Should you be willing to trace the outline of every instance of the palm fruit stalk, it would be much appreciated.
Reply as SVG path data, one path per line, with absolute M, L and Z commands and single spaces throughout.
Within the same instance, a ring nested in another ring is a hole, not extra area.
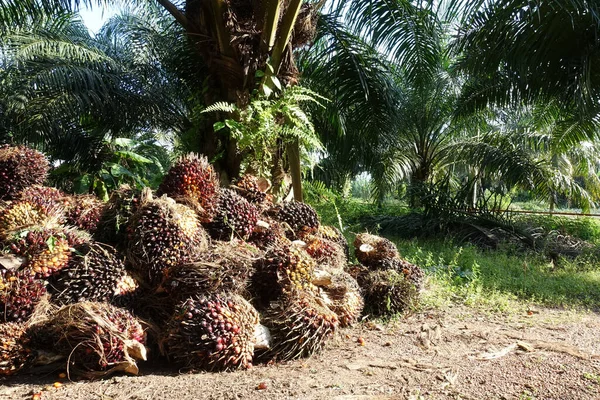
M 113 247 L 94 242 L 78 247 L 70 260 L 68 266 L 52 277 L 49 282 L 49 290 L 52 296 L 52 301 L 62 305 L 85 301 L 112 302 L 116 299 L 124 297 L 138 289 L 135 280 L 126 272 L 124 262 Z
M 36 306 L 41 300 L 46 293 L 46 282 L 35 277 L 35 273 L 28 269 L 22 270 L 0 270 L 0 322 L 26 322 L 33 313 Z
M 389 240 L 378 236 L 365 233 L 357 235 L 354 243 L 356 259 L 363 265 L 372 269 L 388 269 L 393 268 L 393 260 L 399 258 L 399 253 L 395 245 Z
M 326 306 L 322 299 L 310 292 L 299 290 L 293 290 L 286 293 L 276 302 L 272 302 L 267 310 L 262 313 L 261 323 L 269 329 L 272 339 L 272 347 L 260 357 L 279 360 L 289 360 L 304 357 L 308 357 L 322 349 L 327 341 L 333 336 L 339 324 L 338 316 Z
M 230 189 L 222 189 L 220 192 L 215 214 L 212 222 L 205 225 L 212 238 L 220 240 L 229 240 L 237 238 L 245 240 L 251 235 L 256 225 L 258 218 L 258 212 L 256 207 Z
M 15 198 L 24 189 L 30 186 L 42 184 L 46 180 L 49 168 L 49 163 L 46 157 L 38 151 L 22 146 L 1 145 L 0 148 L 0 199 L 9 200 Z
M 219 184 L 218 177 L 214 169 L 208 162 L 207 157 L 200 157 L 193 153 L 182 157 L 172 166 L 159 187 L 157 192 L 159 196 L 165 194 L 174 199 L 186 198 L 193 203 L 198 205 L 194 208 L 203 223 L 210 222 L 215 211 L 216 202 L 218 194 Z
M 263 258 L 257 261 L 255 272 L 251 280 L 251 291 L 259 307 L 262 308 L 268 305 L 271 301 L 275 300 L 285 292 L 294 289 L 301 289 L 309 291 L 315 291 L 316 287 L 312 284 L 316 264 L 313 258 L 297 243 L 290 244 L 292 245 L 273 248 L 267 252 Z
M 318 235 L 322 238 L 330 240 L 336 243 L 341 246 L 344 250 L 347 259 L 349 256 L 349 247 L 348 242 L 342 232 L 337 228 L 333 226 L 323 225 L 319 225 L 318 230 Z
M 340 322 L 340 327 L 348 327 L 357 322 L 363 310 L 364 302 L 359 285 L 355 279 L 347 272 L 341 271 L 331 275 L 326 284 L 318 285 L 321 290 L 321 295 L 326 305 L 337 315 Z
M 92 378 L 105 376 L 111 373 L 120 371 L 132 374 L 138 374 L 137 360 L 146 360 L 145 333 L 139 321 L 128 311 L 106 303 L 90 302 L 81 302 L 65 306 L 49 316 L 43 321 L 33 325 L 29 329 L 32 339 L 32 345 L 43 349 L 49 342 L 53 343 L 53 351 L 68 360 L 67 370 L 81 376 Z
M 12 237 L 9 241 L 9 249 L 15 254 L 26 258 L 25 267 L 29 268 L 36 277 L 42 278 L 46 278 L 66 267 L 71 257 L 71 247 L 65 232 L 54 229 L 38 228 L 23 231 L 19 234 Z
M 198 370 L 231 370 L 251 367 L 253 358 L 255 332 L 259 323 L 259 314 L 246 300 L 236 295 L 208 295 L 189 298 L 178 306 L 174 315 L 170 322 L 166 340 L 169 355 L 178 364 L 187 369 Z
M 140 208 L 131 219 L 128 229 L 129 235 L 127 253 L 129 260 L 139 272 L 140 278 L 146 280 L 153 286 L 157 285 L 162 281 L 164 272 L 169 268 L 177 265 L 193 262 L 208 246 L 206 234 L 199 222 L 196 213 L 191 209 L 165 196 L 154 200 L 150 191 L 147 187 L 142 195 Z
M 314 208 L 307 204 L 300 202 L 293 201 L 280 204 L 275 207 L 267 213 L 272 216 L 277 220 L 288 224 L 293 231 L 297 233 L 302 228 L 309 231 L 316 231 L 320 223 L 319 222 L 318 215 Z
M 66 223 L 93 234 L 96 230 L 105 206 L 105 204 L 94 196 L 90 195 L 76 195 L 68 198 L 68 203 L 66 211 Z
M 10 323 L 4 323 L 0 325 L 0 377 L 13 375 L 25 368 L 33 361 L 34 352 L 30 350 L 24 324 Z
M 195 294 L 225 293 L 238 294 L 242 295 L 247 294 L 247 288 L 254 269 L 254 262 L 262 256 L 262 252 L 254 246 L 239 240 L 228 242 L 217 242 L 211 245 L 199 261 L 189 264 L 181 264 L 167 270 L 165 282 L 163 282 L 163 288 L 177 298 L 183 300 Z
M 364 313 L 379 317 L 393 316 L 399 313 L 403 312 L 416 305 L 418 298 L 418 293 L 414 285 L 406 279 L 402 273 L 395 270 L 370 270 L 366 267 L 358 265 L 349 267 L 349 272 L 357 281 L 362 291 L 364 298 Z
M 120 248 L 125 246 L 127 238 L 127 228 L 129 221 L 137 211 L 140 201 L 141 191 L 131 188 L 127 185 L 123 185 L 116 190 L 112 192 L 110 198 L 103 211 L 95 234 L 95 238 L 100 241 Z

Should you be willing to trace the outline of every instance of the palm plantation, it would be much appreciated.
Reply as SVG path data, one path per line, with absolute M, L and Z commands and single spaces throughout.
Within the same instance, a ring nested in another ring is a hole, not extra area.
M 233 396 L 249 396 L 266 391 L 276 397 L 324 397 L 371 393 L 363 383 L 370 379 L 393 394 L 410 398 L 443 398 L 482 397 L 565 398 L 569 388 L 549 375 L 548 358 L 532 364 L 529 387 L 517 376 L 513 357 L 560 352 L 559 365 L 569 365 L 565 354 L 577 357 L 568 379 L 579 399 L 599 396 L 597 367 L 582 349 L 552 346 L 542 334 L 504 348 L 510 337 L 485 336 L 489 343 L 466 338 L 471 330 L 440 320 L 488 321 L 488 315 L 508 314 L 503 325 L 551 306 L 579 311 L 600 309 L 600 223 L 595 219 L 600 203 L 600 74 L 600 6 L 589 0 L 522 1 L 302 0 L 183 0 L 121 1 L 9 0 L 0 2 L 0 336 L 0 348 L 0 379 L 35 366 L 39 349 L 49 345 L 76 375 L 93 380 L 114 373 L 145 374 L 137 365 L 147 357 L 184 371 L 255 370 L 230 372 L 252 388 L 234 388 Z M 309 391 L 282 389 L 278 365 L 301 358 L 324 376 L 353 376 L 345 381 L 310 386 Z M 111 6 L 119 10 L 92 34 L 78 14 L 84 7 L 99 13 Z M 440 369 L 438 381 L 422 378 L 420 369 L 439 371 L 427 356 L 432 349 L 456 369 Z M 404 338 L 417 331 L 415 348 L 388 331 L 390 317 L 406 325 Z M 390 337 L 389 352 L 373 348 L 381 328 Z M 437 347 L 455 336 L 471 347 Z M 394 373 L 412 369 L 408 383 L 393 387 L 388 382 L 404 382 Z M 554 322 L 557 333 L 575 330 L 563 320 Z M 357 361 L 337 371 L 331 359 Z M 479 363 L 497 360 L 497 376 Z M 333 337 L 347 337 L 333 350 L 325 344 Z M 45 293 L 53 306 L 36 313 Z M 207 389 L 207 396 L 223 396 L 220 387 Z M 585 329 L 579 344 L 591 349 Z M 384 380 L 375 372 L 382 368 L 391 374 Z M 310 356 L 324 350 L 320 365 Z M 489 379 L 495 384 L 486 391 L 480 383 Z M 32 347 L 14 351 L 23 342 Z

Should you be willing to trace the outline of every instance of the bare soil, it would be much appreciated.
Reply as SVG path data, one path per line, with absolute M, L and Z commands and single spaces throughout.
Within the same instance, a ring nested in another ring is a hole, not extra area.
M 245 372 L 180 374 L 172 369 L 142 364 L 140 377 L 120 376 L 92 382 L 65 382 L 59 389 L 47 387 L 58 380 L 58 370 L 42 375 L 24 375 L 1 381 L 0 399 L 32 399 L 32 394 L 42 390 L 42 399 L 102 400 L 153 399 L 335 399 L 600 399 L 600 319 L 598 314 L 549 309 L 542 309 L 522 315 L 487 314 L 464 307 L 454 307 L 443 311 L 425 312 L 383 325 L 365 322 L 354 328 L 341 331 L 322 353 L 311 358 L 275 365 L 259 365 Z M 364 346 L 358 342 L 358 338 L 364 338 Z

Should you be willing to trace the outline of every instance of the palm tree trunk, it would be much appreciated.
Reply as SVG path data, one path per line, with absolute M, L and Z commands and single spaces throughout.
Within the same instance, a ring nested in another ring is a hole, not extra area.
M 299 145 L 298 138 L 292 143 L 288 144 L 287 149 L 288 160 L 290 165 L 290 170 L 292 178 L 292 184 L 295 201 L 303 202 L 303 198 L 301 176 L 300 150 Z

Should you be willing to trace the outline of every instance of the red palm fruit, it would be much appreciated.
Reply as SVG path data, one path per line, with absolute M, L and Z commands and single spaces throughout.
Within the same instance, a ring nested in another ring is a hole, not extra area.
M 305 233 L 301 231 L 298 235 L 299 239 L 307 244 L 304 248 L 311 257 L 313 257 L 321 269 L 342 270 L 347 263 L 347 259 L 341 246 L 334 242 L 315 234 Z
M 19 271 L 7 270 L 0 270 L 0 322 L 26 322 L 33 312 L 35 307 L 46 293 L 46 283 L 42 280 L 35 277 L 35 273 L 28 269 L 18 270 Z
M 30 186 L 42 184 L 46 180 L 49 168 L 49 163 L 45 156 L 38 151 L 22 146 L 1 145 L 0 148 L 0 199 L 10 200 L 16 197 L 24 189 Z
M 260 208 L 263 206 L 267 199 L 267 195 L 264 191 L 264 185 L 261 185 L 258 177 L 254 176 L 255 175 L 246 174 L 236 181 L 232 188 L 241 196 L 251 203 Z
M 25 267 L 29 268 L 36 277 L 46 278 L 66 267 L 71 257 L 71 246 L 64 231 L 53 229 L 49 229 L 42 227 L 32 227 L 16 233 L 7 240 L 12 253 L 26 258 Z
M 397 271 L 402 273 L 407 281 L 411 283 L 415 288 L 418 292 L 422 292 L 424 288 L 425 275 L 423 269 L 418 266 L 400 258 L 393 260 L 392 264 L 392 268 Z
M 276 247 L 268 251 L 263 258 L 258 260 L 256 264 L 256 270 L 251 280 L 251 291 L 254 296 L 256 301 L 262 306 L 268 305 L 271 301 L 275 300 L 285 292 L 295 289 L 310 291 L 315 291 L 316 287 L 312 283 L 316 264 L 314 260 L 301 246 L 296 243 L 292 243 L 291 245 Z
M 220 192 L 215 214 L 212 222 L 205 225 L 212 238 L 220 240 L 228 240 L 236 238 L 245 240 L 251 235 L 256 225 L 258 218 L 258 212 L 256 207 L 230 189 L 223 189 Z
M 10 323 L 4 323 L 0 325 L 0 377 L 14 375 L 29 365 L 33 359 L 34 354 L 29 347 L 29 343 L 27 337 L 24 324 Z
M 320 224 L 316 210 L 310 205 L 300 202 L 293 201 L 283 203 L 276 206 L 267 212 L 277 220 L 288 224 L 294 232 L 298 232 L 302 228 L 306 228 L 310 230 L 316 230 Z
M 216 370 L 230 370 L 242 368 L 249 368 L 252 364 L 254 349 L 254 338 L 256 329 L 259 323 L 259 314 L 246 300 L 236 295 L 208 295 L 191 297 L 177 306 L 175 313 L 170 321 L 166 339 L 168 354 L 177 363 L 187 369 Z
M 405 311 L 416 305 L 418 301 L 418 293 L 414 285 L 406 279 L 403 273 L 392 269 L 384 270 L 370 270 L 366 267 L 357 265 L 350 267 L 348 272 L 356 279 L 361 289 L 364 299 L 364 313 L 379 317 L 389 317 Z
M 261 323 L 269 329 L 272 339 L 272 346 L 262 357 L 280 360 L 289 360 L 304 357 L 308 357 L 322 349 L 327 341 L 333 336 L 339 324 L 338 316 L 327 307 L 323 300 L 311 292 L 299 290 L 293 290 L 286 293 L 278 300 L 272 303 L 263 314 Z
M 165 194 L 172 198 L 177 199 L 181 197 L 188 198 L 199 205 L 197 211 L 202 222 L 208 222 L 212 220 L 215 209 L 219 185 L 218 177 L 214 169 L 208 162 L 207 157 L 200 157 L 193 153 L 182 157 L 172 166 L 159 187 L 157 193 L 159 196 Z
M 49 213 L 55 209 L 61 209 L 67 206 L 68 204 L 66 196 L 63 192 L 56 188 L 39 185 L 35 185 L 25 188 L 18 196 L 18 200 L 28 202 L 39 207 L 47 213 Z
M 131 188 L 127 185 L 123 185 L 116 190 L 112 192 L 110 198 L 103 211 L 94 236 L 99 241 L 121 248 L 125 248 L 127 239 L 127 227 L 130 220 L 137 210 L 140 203 L 141 191 Z
M 66 223 L 93 234 L 96 230 L 105 206 L 105 204 L 93 195 L 77 195 L 68 197 L 68 203 L 66 211 Z
M 349 247 L 348 242 L 342 232 L 337 228 L 333 226 L 324 225 L 320 225 L 318 229 L 318 234 L 319 236 L 332 241 L 336 243 L 341 246 L 344 250 L 347 259 L 349 256 Z
M 157 285 L 162 281 L 164 272 L 169 268 L 180 264 L 193 262 L 207 249 L 208 245 L 206 234 L 199 222 L 196 213 L 187 206 L 180 204 L 165 196 L 153 200 L 150 190 L 146 189 L 142 195 L 140 206 L 135 215 L 131 218 L 128 230 L 128 246 L 127 251 L 128 259 L 139 272 L 140 278 L 147 280 L 152 285 Z
M 52 277 L 49 282 L 49 290 L 52 295 L 52 301 L 59 304 L 69 304 L 82 301 L 112 302 L 118 296 L 123 296 L 136 289 L 135 283 L 126 271 L 123 260 L 113 247 L 93 242 L 78 247 L 66 267 Z

